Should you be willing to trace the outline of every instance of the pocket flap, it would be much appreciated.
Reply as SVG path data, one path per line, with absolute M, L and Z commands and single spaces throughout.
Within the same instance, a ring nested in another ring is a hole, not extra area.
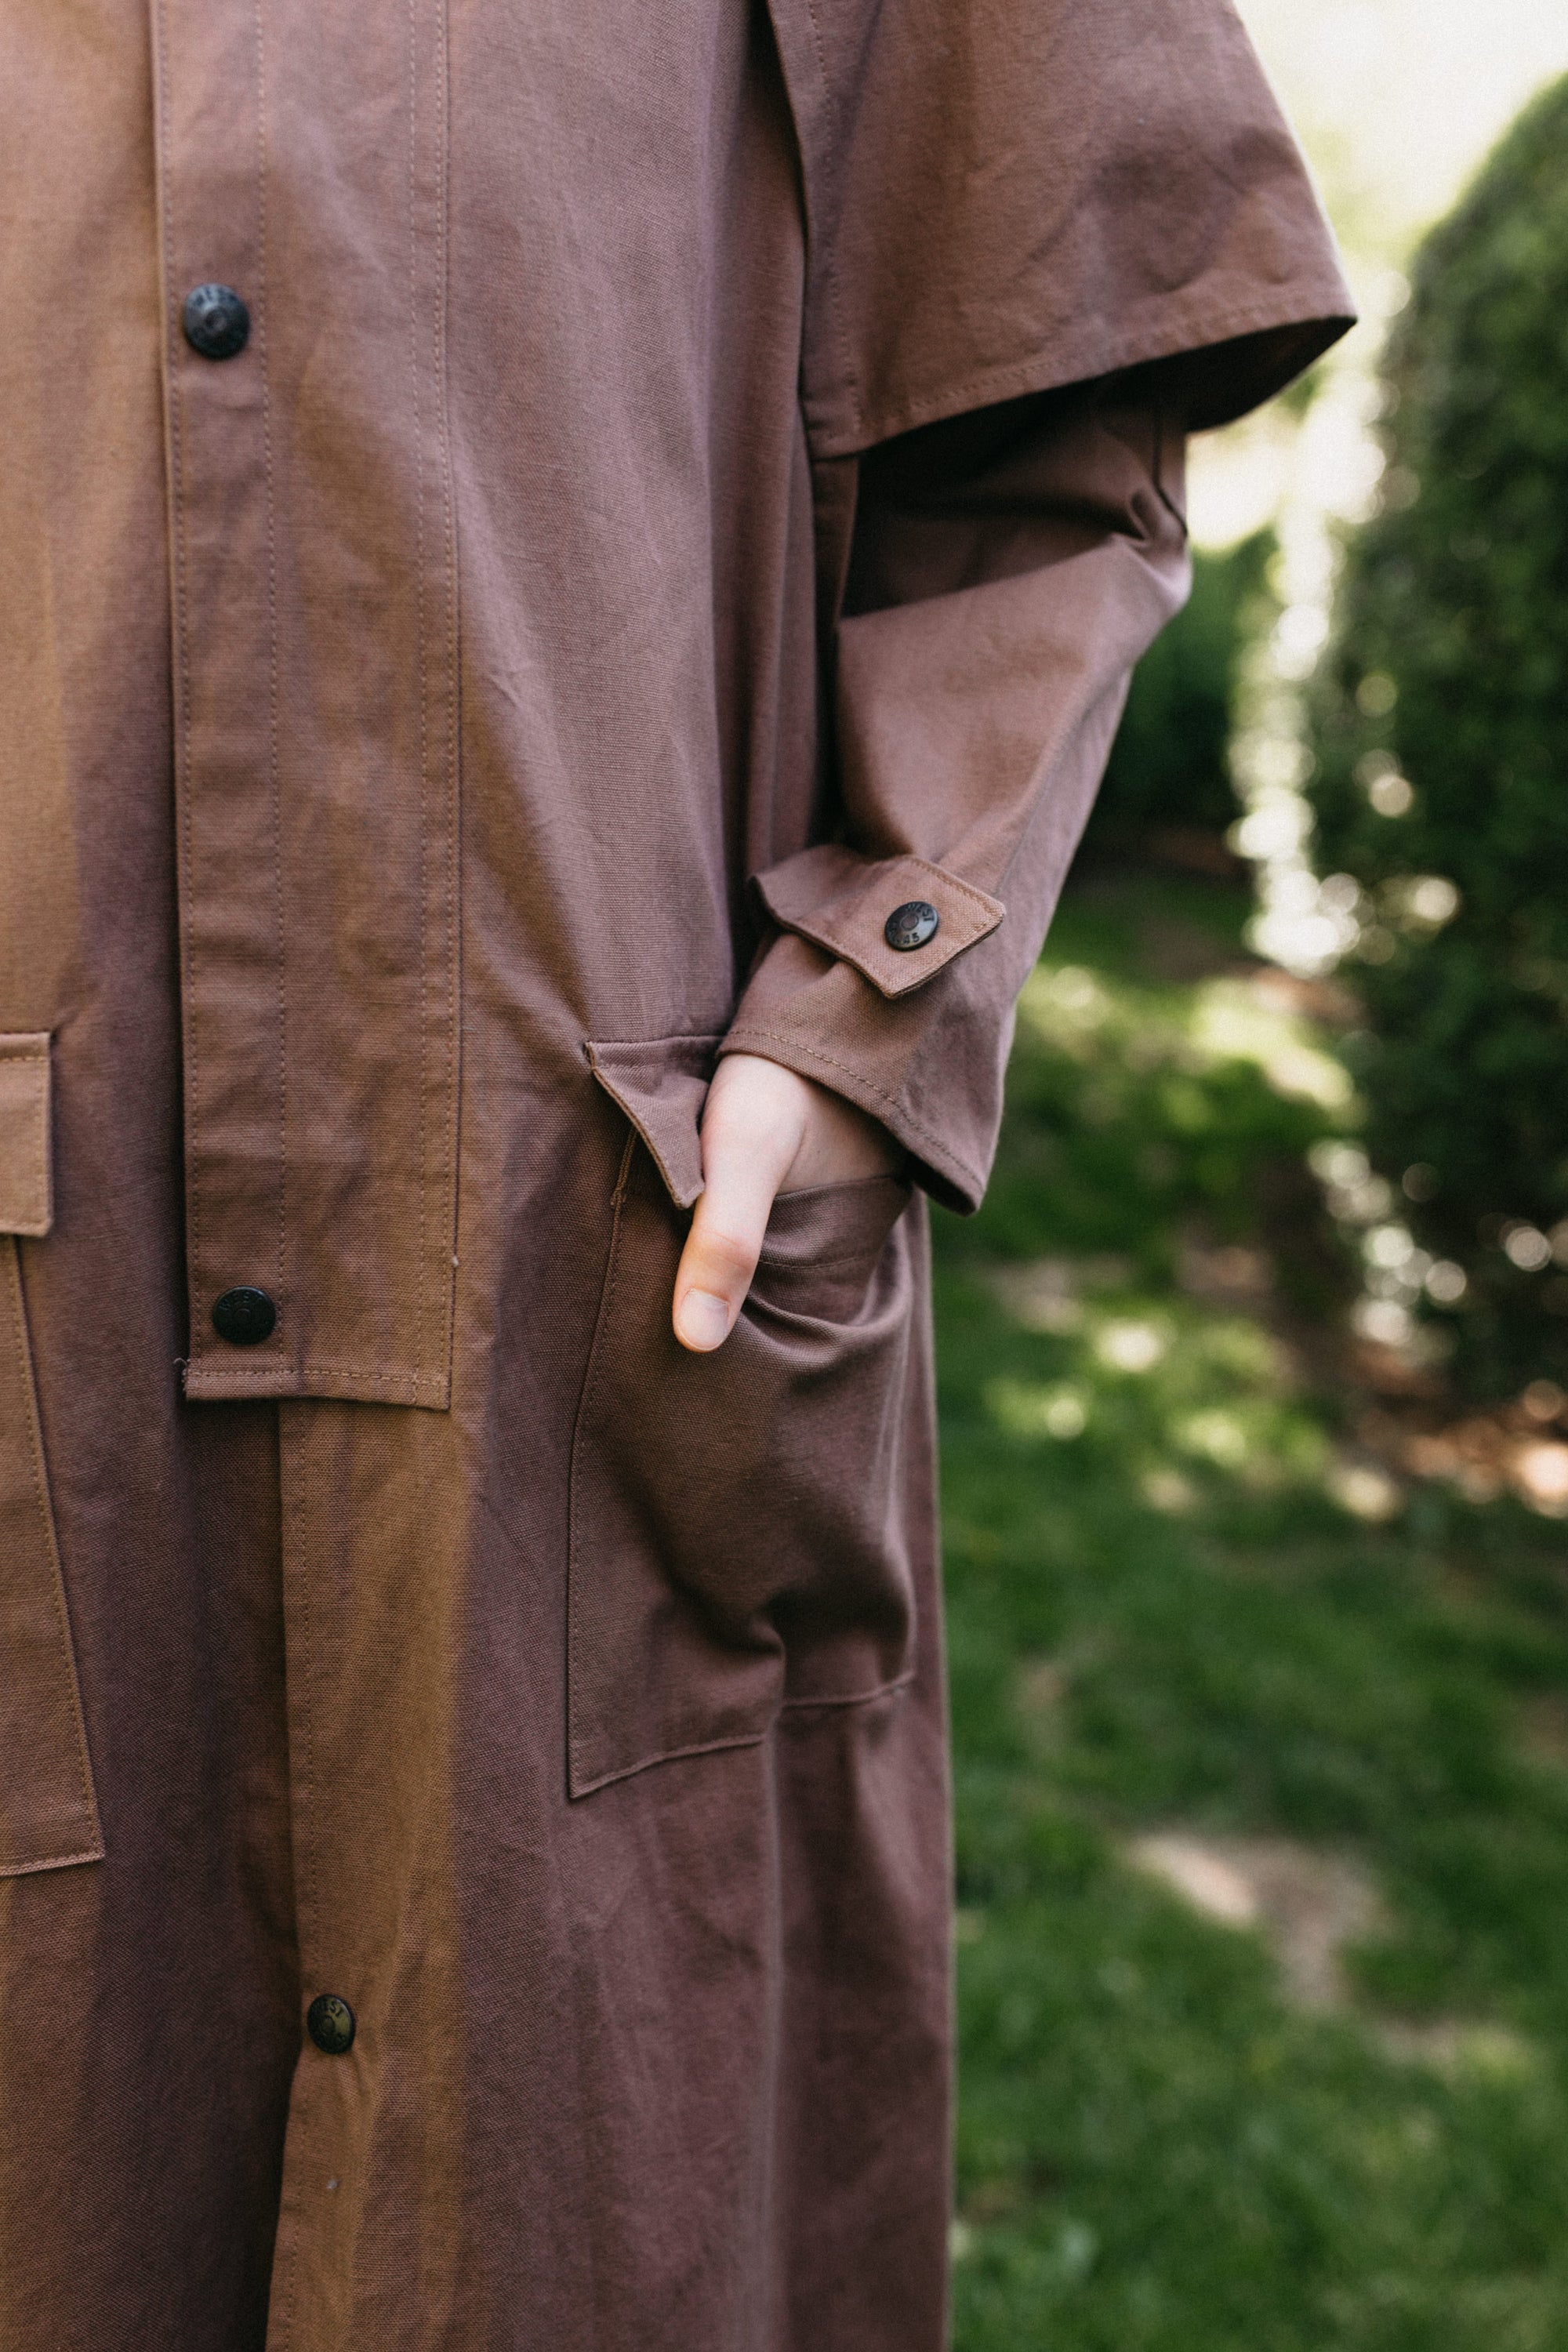
M 49 1036 L 47 1033 L 0 1033 L 0 1234 L 39 1238 L 49 1232 L 52 1222 L 49 1097 L 50 1090 Z
M 584 1049 L 595 1077 L 626 1113 L 650 1151 L 676 1207 L 689 1210 L 703 1189 L 700 1133 L 701 1114 L 722 1035 L 716 1034 L 631 1042 L 589 1042 Z

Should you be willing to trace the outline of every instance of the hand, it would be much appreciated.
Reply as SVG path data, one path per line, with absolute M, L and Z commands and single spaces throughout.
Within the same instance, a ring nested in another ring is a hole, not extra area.
M 738 1053 L 721 1060 L 708 1096 L 700 1131 L 704 1183 L 677 1274 L 673 1307 L 675 1336 L 689 1350 L 709 1352 L 725 1340 L 749 1292 L 774 1198 L 781 1192 L 889 1173 L 900 1166 L 902 1155 L 889 1132 L 847 1100 L 766 1058 Z

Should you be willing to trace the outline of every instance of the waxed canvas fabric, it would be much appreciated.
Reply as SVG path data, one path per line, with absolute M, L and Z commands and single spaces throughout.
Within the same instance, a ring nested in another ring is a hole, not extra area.
M 584 12 L 468 0 L 5 0 L 0 16 L 0 2339 L 10 2352 L 920 2352 L 943 2338 L 950 2053 L 947 1828 L 925 1200 L 972 1208 L 990 1166 L 1014 998 L 1042 939 L 1140 652 L 1185 593 L 1182 436 L 1266 397 L 1342 331 L 1349 305 L 1296 152 L 1224 0 L 692 0 Z M 888 1126 L 905 1172 L 783 1199 L 741 1328 L 713 1359 L 676 1349 L 668 1292 L 701 1169 L 698 1121 L 717 1057 L 744 1048 L 815 1076 Z M 205 357 L 181 331 L 186 293 L 217 282 L 247 305 L 244 349 Z M 267 1293 L 274 1326 L 239 1345 L 213 1309 L 236 1286 Z M 323 1993 L 353 2007 L 353 2047 L 319 2048 L 304 2020 Z M 904 955 L 883 926 L 912 897 L 937 908 L 935 938 Z

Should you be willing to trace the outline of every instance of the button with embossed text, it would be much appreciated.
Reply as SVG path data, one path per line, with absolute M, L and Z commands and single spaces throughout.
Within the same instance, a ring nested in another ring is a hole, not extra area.
M 915 900 L 900 905 L 889 918 L 884 927 L 884 936 L 889 947 L 900 952 L 923 948 L 936 934 L 941 924 L 937 908 L 927 901 Z
M 339 1996 L 322 1993 L 312 2000 L 307 2011 L 306 2026 L 311 2040 L 327 2055 L 345 2054 L 353 2043 L 356 2028 L 354 2012 L 347 2002 Z

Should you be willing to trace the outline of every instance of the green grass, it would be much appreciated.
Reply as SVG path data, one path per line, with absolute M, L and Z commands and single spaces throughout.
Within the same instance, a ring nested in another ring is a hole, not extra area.
M 1346 1401 L 1310 1343 L 1342 1301 L 1345 1276 L 1304 1162 L 1312 1141 L 1355 1120 L 1310 1026 L 1263 1006 L 1234 970 L 1244 906 L 1215 888 L 1133 879 L 1068 900 L 1022 1009 L 1005 1139 L 991 1198 L 976 1221 L 939 1220 L 938 1294 L 957 1820 L 962 2077 L 955 2352 L 1557 2352 L 1568 2346 L 1568 1756 L 1539 1735 L 1568 1687 L 1568 1539 L 1510 1499 L 1479 1507 L 1426 1486 L 1384 1524 L 1366 1524 L 1333 1498 Z M 1382 1918 L 1343 1958 L 1345 1999 L 1325 2009 L 1295 2006 L 1264 1932 L 1215 1924 L 1126 1858 L 1131 1838 L 1163 1832 L 1289 1842 L 1352 1864 L 1374 1887 Z M 1191 1278 L 1193 1246 L 1267 1253 L 1272 1296 L 1216 1301 Z

